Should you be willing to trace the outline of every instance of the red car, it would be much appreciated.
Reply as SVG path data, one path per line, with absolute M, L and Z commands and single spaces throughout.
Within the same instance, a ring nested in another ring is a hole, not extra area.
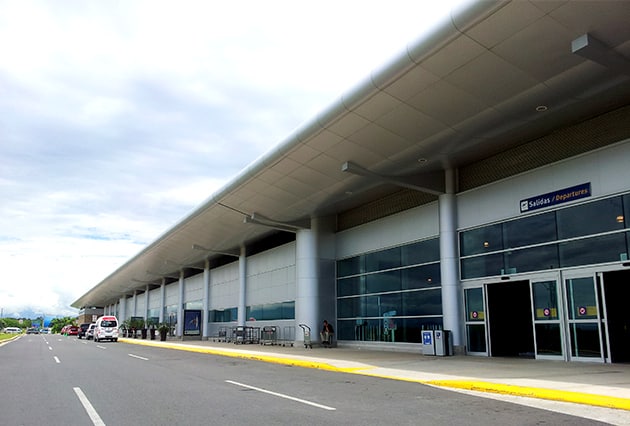
M 79 331 L 79 327 L 75 326 L 67 326 L 65 331 L 67 335 L 78 335 Z

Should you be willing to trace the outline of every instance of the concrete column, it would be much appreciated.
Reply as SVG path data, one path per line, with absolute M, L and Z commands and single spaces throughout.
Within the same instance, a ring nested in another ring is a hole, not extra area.
M 457 238 L 457 201 L 455 191 L 455 170 L 446 170 L 445 175 L 445 194 L 439 196 L 440 265 L 441 269 L 441 283 L 443 314 L 443 321 L 444 329 L 451 330 L 455 352 L 463 352 L 463 327 L 461 311 L 461 288 L 458 275 L 458 266 L 459 260 Z
M 178 290 L 179 290 L 177 318 L 176 336 L 181 337 L 183 336 L 184 307 L 184 273 L 183 268 L 180 272 L 179 281 L 179 285 Z
M 161 323 L 165 322 L 165 317 L 164 319 L 165 311 L 165 289 L 166 283 L 165 285 L 166 279 L 162 278 L 160 289 L 160 303 L 159 318 L 159 322 Z
M 134 290 L 133 297 L 132 316 L 137 316 L 137 292 L 138 291 Z
M 145 290 L 145 308 L 143 316 L 145 319 L 145 325 L 148 318 L 149 302 L 149 294 L 150 288 L 149 284 L 147 284 Z
M 120 306 L 119 315 L 118 319 L 121 323 L 127 319 L 126 316 L 127 315 L 126 310 L 126 297 L 124 296 L 122 297 L 121 297 L 119 302 Z
M 319 333 L 323 320 L 327 319 L 330 323 L 336 325 L 335 310 L 334 245 L 334 235 L 332 231 L 334 223 L 333 218 L 312 218 L 311 223 L 311 229 L 301 229 L 296 232 L 296 325 L 304 324 L 311 328 L 311 338 L 314 342 L 319 340 Z M 300 340 L 304 337 L 297 334 L 295 339 Z M 302 331 L 298 328 L 297 333 Z
M 208 323 L 209 299 L 210 277 L 210 265 L 209 260 L 206 259 L 204 264 L 203 277 L 203 302 L 202 325 L 202 340 L 207 340 L 209 336 Z
M 245 326 L 246 322 L 246 300 L 247 278 L 247 266 L 246 247 L 242 245 L 240 249 L 239 262 L 239 297 L 237 319 L 237 326 Z

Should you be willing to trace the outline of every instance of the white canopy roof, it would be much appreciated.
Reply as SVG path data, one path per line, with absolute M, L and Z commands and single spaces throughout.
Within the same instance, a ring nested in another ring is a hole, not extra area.
M 462 167 L 559 129 L 630 104 L 630 2 L 620 1 L 475 1 L 451 13 L 451 17 L 405 49 L 393 63 L 378 71 L 247 168 L 185 218 L 73 303 L 74 307 L 105 306 L 159 278 L 149 271 L 170 276 L 182 265 L 199 265 L 209 253 L 193 248 L 194 244 L 222 252 L 237 253 L 239 247 L 269 234 L 270 228 L 244 222 L 245 217 L 287 224 L 301 223 L 312 217 L 343 212 L 384 196 L 400 187 L 342 171 L 342 165 L 350 171 L 386 176 L 437 193 L 442 183 L 434 177 L 447 169 Z

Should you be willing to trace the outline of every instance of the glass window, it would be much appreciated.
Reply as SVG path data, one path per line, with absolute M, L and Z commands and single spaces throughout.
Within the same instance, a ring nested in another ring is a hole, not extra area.
M 629 194 L 622 196 L 622 201 L 624 208 L 624 216 L 620 218 L 617 218 L 618 221 L 623 220 L 624 226 L 626 228 L 630 228 L 630 194 Z
M 340 320 L 337 323 L 337 335 L 340 340 L 371 341 L 387 341 L 421 343 L 421 331 L 424 329 L 442 329 L 443 326 L 441 317 L 430 317 L 426 318 L 391 318 L 389 325 L 394 325 L 394 329 L 385 329 L 383 319 L 362 319 Z
M 486 347 L 485 326 L 480 324 L 480 325 L 466 325 L 467 333 L 467 347 L 469 352 L 486 352 Z
M 462 259 L 461 264 L 461 273 L 462 279 L 482 277 L 485 276 L 500 275 L 501 271 L 504 267 L 503 254 L 499 253 L 490 255 L 474 257 L 472 258 Z
M 364 271 L 363 264 L 363 256 L 357 256 L 351 258 L 339 260 L 337 263 L 337 277 L 344 277 L 359 274 Z
M 581 277 L 583 278 L 569 279 L 566 282 L 566 288 L 569 319 L 596 319 L 597 317 L 596 299 L 593 281 L 593 277 Z
M 601 357 L 598 327 L 596 323 L 575 323 L 570 325 L 571 351 L 572 356 L 577 357 Z
M 365 259 L 366 272 L 371 272 L 400 267 L 401 265 L 401 248 L 398 247 L 366 254 Z
M 408 292 L 402 293 L 402 306 L 397 315 L 404 316 L 417 316 L 438 315 L 442 315 L 442 296 L 440 288 L 435 290 L 428 290 Z
M 614 197 L 598 201 L 575 206 L 556 211 L 558 227 L 558 238 L 563 239 L 594 234 L 610 231 L 624 229 L 624 221 L 617 218 L 623 218 L 623 210 L 621 201 L 621 197 Z
M 556 281 L 538 282 L 532 283 L 532 287 L 534 300 L 534 314 L 536 320 L 556 320 L 559 318 L 558 313 L 558 302 Z
M 390 271 L 366 275 L 365 277 L 366 287 L 366 293 L 372 293 L 392 291 L 397 291 L 401 289 L 401 270 L 393 270 L 395 271 Z
M 511 248 L 520 247 L 548 242 L 557 240 L 555 212 L 550 212 L 507 222 L 503 224 L 503 239 L 505 248 Z
M 440 257 L 439 240 L 440 239 L 436 238 L 435 239 L 427 240 L 407 245 L 402 247 L 402 265 L 405 266 L 413 265 L 431 262 L 439 261 Z
M 401 287 L 403 290 L 435 287 L 439 287 L 441 284 L 441 272 L 439 263 L 432 264 L 409 268 L 402 270 L 402 280 Z
M 484 321 L 485 317 L 485 313 L 483 299 L 483 291 L 481 287 L 477 288 L 467 289 L 465 291 L 466 317 L 466 321 Z
M 195 309 L 202 309 L 203 307 L 203 303 L 200 299 L 199 301 L 195 301 L 187 302 L 184 304 L 184 309 L 194 310 Z
M 502 228 L 501 224 L 495 224 L 476 229 L 471 230 L 460 233 L 460 251 L 462 256 L 466 256 L 502 250 L 503 249 Z
M 554 269 L 559 267 L 558 250 L 557 244 L 550 244 L 552 245 L 541 246 L 525 249 L 508 251 L 505 255 L 505 273 L 516 273 L 549 269 Z
M 625 238 L 623 233 L 591 238 L 576 240 L 559 244 L 560 267 L 564 267 L 584 265 L 616 261 L 620 261 L 627 250 Z
M 295 319 L 295 304 L 294 300 L 289 302 L 283 302 L 282 305 L 282 319 Z
M 165 307 L 165 321 L 170 324 L 173 325 L 177 323 L 177 305 L 170 305 Z
M 562 355 L 561 334 L 560 325 L 556 323 L 549 324 L 543 323 L 539 323 L 535 325 L 536 335 L 536 349 L 538 355 Z
M 263 318 L 263 305 L 251 305 L 253 306 L 248 306 L 246 309 L 246 318 L 248 321 L 255 320 L 262 320 Z
M 384 315 L 382 314 L 395 312 L 394 316 L 395 315 L 402 315 L 402 294 L 398 292 L 397 293 L 385 294 L 375 296 L 378 300 L 379 310 L 378 315 L 367 315 L 370 316 L 376 316 L 380 317 Z
M 361 317 L 366 316 L 363 308 L 364 306 L 361 302 L 361 297 L 352 297 L 350 298 L 342 298 L 338 299 L 337 304 L 337 312 L 338 318 L 348 318 Z
M 338 297 L 348 296 L 352 295 L 363 294 L 365 293 L 365 276 L 363 275 L 349 278 L 339 279 L 337 282 L 337 293 Z
M 262 316 L 263 320 L 277 320 L 282 318 L 282 303 L 272 303 L 268 304 L 263 304 L 263 314 Z

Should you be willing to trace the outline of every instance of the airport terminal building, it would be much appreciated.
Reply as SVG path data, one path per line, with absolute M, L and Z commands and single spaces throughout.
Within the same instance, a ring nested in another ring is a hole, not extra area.
M 571 361 L 630 362 L 630 351 L 630 201 L 630 1 L 531 1 L 472 1 L 452 11 L 450 16 L 430 29 L 419 29 L 422 38 L 404 48 L 401 54 L 249 166 L 195 210 L 73 303 L 78 309 L 100 308 L 122 320 L 137 317 L 174 324 L 177 337 L 207 339 L 236 328 L 276 326 L 285 339 L 304 340 L 299 324 L 310 326 L 315 342 L 323 319 L 333 323 L 337 344 L 397 350 L 421 350 L 423 330 L 449 330 L 456 353 L 481 356 L 519 356 Z

